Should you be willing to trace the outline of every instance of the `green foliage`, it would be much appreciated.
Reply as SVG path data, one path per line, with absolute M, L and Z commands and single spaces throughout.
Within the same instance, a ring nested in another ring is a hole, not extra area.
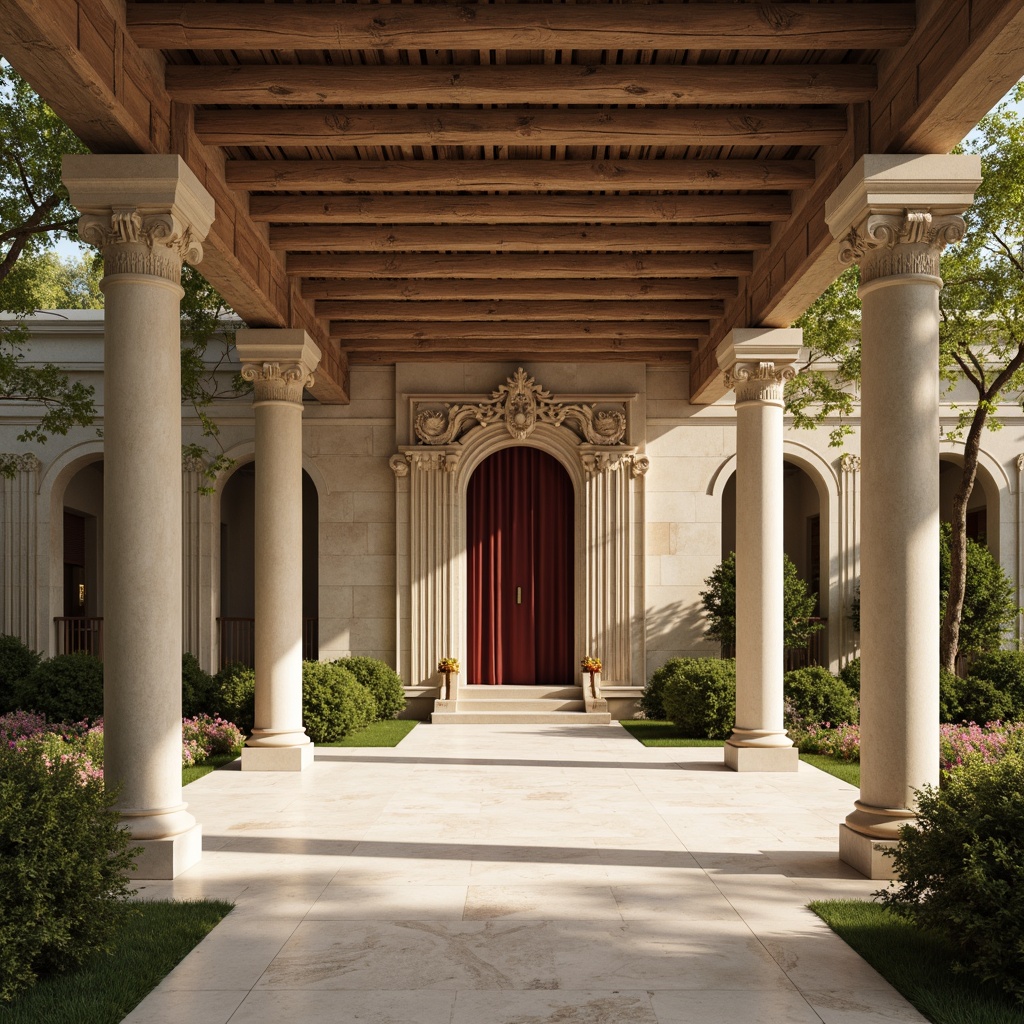
M 1024 756 L 1013 751 L 996 762 L 986 764 L 979 756 L 947 776 L 942 790 L 927 786 L 919 792 L 916 827 L 903 827 L 893 863 L 901 881 L 880 895 L 885 906 L 948 939 L 962 968 L 978 978 L 998 984 L 1019 1003 L 1024 1002 L 1024 772 Z
M 990 722 L 1007 720 L 1013 718 L 1014 705 L 1010 696 L 996 688 L 989 680 L 972 675 L 964 679 L 940 667 L 940 723 L 961 723 L 972 722 L 982 725 Z
M 842 447 L 843 439 L 853 431 L 843 419 L 853 413 L 859 384 L 861 360 L 860 339 L 860 303 L 857 294 L 860 270 L 855 264 L 845 271 L 808 309 L 793 325 L 803 330 L 803 340 L 809 356 L 797 375 L 785 385 L 786 412 L 793 416 L 793 426 L 804 429 L 814 429 L 827 417 L 838 417 L 838 424 L 830 430 L 829 446 Z
M 984 680 L 1007 697 L 1011 705 L 1008 715 L 1015 720 L 1024 720 L 1024 652 L 1016 651 L 997 650 L 986 653 L 971 661 L 970 674 L 971 678 Z
M 1005 635 L 1014 625 L 1018 612 L 1012 583 L 1000 565 L 985 546 L 967 539 L 967 578 L 961 618 L 959 648 L 961 652 L 972 653 L 991 651 L 998 649 Z M 940 592 L 941 612 L 944 616 L 950 581 L 950 524 L 943 523 L 940 532 Z
M 674 663 L 671 661 L 655 671 L 645 686 L 639 701 L 639 707 L 645 719 L 653 721 L 663 720 L 667 718 L 663 700 L 664 689 L 666 681 L 675 671 L 670 667 Z
M 859 698 L 861 686 L 860 676 L 861 662 L 860 658 L 856 658 L 847 663 L 839 674 L 839 679 Z
M 221 669 L 214 678 L 214 693 L 213 700 L 216 706 L 211 710 L 237 725 L 246 735 L 252 732 L 254 726 L 255 706 L 255 670 L 240 664 L 232 664 Z
M 367 688 L 374 698 L 378 710 L 374 720 L 381 721 L 395 718 L 405 707 L 406 701 L 401 679 L 395 671 L 383 661 L 367 657 L 355 656 L 339 659 L 333 663 L 348 670 L 360 684 Z
M 305 661 L 302 668 L 303 684 L 303 723 L 310 738 L 316 743 L 327 743 L 341 739 L 350 733 L 365 727 L 377 718 L 377 710 L 374 698 L 369 689 L 361 685 L 350 671 L 338 663 Z
M 103 663 L 97 658 L 84 652 L 56 656 L 39 664 L 25 682 L 21 696 L 22 708 L 45 715 L 51 721 L 72 723 L 87 719 L 97 719 L 103 716 Z
M 735 660 L 705 658 L 693 659 L 677 658 L 669 661 L 663 668 L 665 679 L 662 692 L 665 711 L 669 719 L 675 723 L 684 737 L 724 739 L 730 735 L 735 721 L 736 680 L 735 682 Z
M 134 851 L 129 849 L 130 838 L 112 807 L 116 794 L 106 792 L 101 781 L 82 777 L 74 759 L 47 763 L 42 747 L 29 743 L 21 749 L 0 748 L 0 905 L 4 907 L 0 920 L 0 1001 L 8 1001 L 44 973 L 66 970 L 108 944 L 119 916 L 120 903 L 128 898 L 130 884 L 125 874 L 132 866 Z
M 807 667 L 787 672 L 784 677 L 784 697 L 796 722 L 802 725 L 839 724 L 857 724 L 858 712 L 855 694 L 846 684 L 822 667 Z
M 193 654 L 186 652 L 182 658 L 182 713 L 184 717 L 190 717 L 211 712 L 217 702 L 216 697 L 218 686 L 213 676 L 203 670 L 198 660 Z
M 736 642 L 736 559 L 734 551 L 730 553 L 705 581 L 706 590 L 700 593 L 708 624 L 704 637 L 716 640 L 724 646 L 734 646 Z M 823 628 L 823 623 L 809 621 L 814 614 L 815 598 L 807 593 L 807 585 L 799 576 L 795 566 L 788 556 L 784 555 L 783 597 L 784 643 L 787 648 L 804 648 L 813 634 Z
M 0 715 L 17 709 L 25 682 L 41 661 L 41 654 L 30 649 L 20 638 L 12 635 L 2 634 L 0 638 Z

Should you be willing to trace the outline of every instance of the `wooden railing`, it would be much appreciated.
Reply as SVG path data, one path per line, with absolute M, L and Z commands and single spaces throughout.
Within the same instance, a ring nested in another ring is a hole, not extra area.
M 220 636 L 220 667 L 232 664 L 241 664 L 250 667 L 254 666 L 255 619 L 243 617 L 222 617 L 217 619 Z M 317 660 L 319 652 L 318 631 L 318 617 L 305 617 L 303 621 L 303 660 Z
M 58 654 L 79 653 L 87 653 L 103 659 L 103 617 L 56 617 L 54 620 L 56 628 L 56 649 Z
M 806 647 L 800 648 L 787 648 L 784 653 L 784 671 L 788 672 L 795 669 L 811 666 L 819 666 L 828 667 L 828 662 L 826 656 L 827 618 L 812 618 L 807 621 L 821 624 L 823 628 L 814 633 L 810 638 Z M 721 649 L 721 657 L 726 658 L 735 658 L 735 645 L 723 645 Z

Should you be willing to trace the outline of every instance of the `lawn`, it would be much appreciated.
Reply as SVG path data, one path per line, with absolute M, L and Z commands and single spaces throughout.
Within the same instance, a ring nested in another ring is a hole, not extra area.
M 218 901 L 128 903 L 124 905 L 124 919 L 115 931 L 109 954 L 95 953 L 79 969 L 44 978 L 10 1003 L 0 1005 L 0 1021 L 9 1024 L 117 1024 L 197 945 L 232 908 L 232 904 Z
M 813 902 L 809 907 L 924 1015 L 935 1024 L 1022 1024 L 1024 1010 L 999 989 L 958 973 L 953 969 L 953 952 L 941 938 L 922 931 L 910 922 L 900 918 L 881 905 L 857 901 L 836 900 Z
M 678 727 L 669 721 L 639 720 L 623 720 L 619 723 L 645 746 L 680 747 L 723 747 L 723 741 L 719 740 L 685 738 L 679 735 Z M 860 782 L 860 765 L 821 754 L 801 754 L 799 759 L 811 765 L 859 788 Z

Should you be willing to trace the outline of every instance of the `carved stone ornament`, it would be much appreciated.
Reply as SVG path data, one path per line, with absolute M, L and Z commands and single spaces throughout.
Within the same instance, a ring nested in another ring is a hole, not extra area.
M 860 471 L 861 465 L 861 456 L 850 454 L 843 454 L 840 460 L 842 470 L 847 473 L 855 473 Z
M 410 469 L 408 457 L 403 453 L 399 453 L 392 456 L 389 461 L 389 465 L 397 478 L 404 478 L 408 476 Z
M 195 264 L 201 261 L 203 252 L 200 242 L 193 237 L 191 227 L 183 224 L 169 212 L 144 214 L 134 207 L 114 207 L 109 214 L 86 214 L 80 217 L 78 227 L 81 239 L 103 249 L 105 275 L 140 274 L 161 277 L 180 284 L 181 262 L 185 261 Z
M 240 372 L 244 379 L 254 384 L 254 400 L 258 402 L 269 401 L 301 403 L 303 389 L 311 387 L 314 381 L 313 376 L 302 363 L 284 364 L 268 362 L 264 363 L 244 363 Z
M 183 472 L 187 472 L 203 474 L 207 471 L 207 464 L 201 456 L 184 454 L 182 458 L 182 464 Z
M 841 244 L 839 258 L 843 264 L 861 263 L 861 282 L 890 276 L 913 275 L 939 276 L 939 258 L 943 247 L 962 239 L 965 229 L 964 218 L 958 215 L 933 216 L 929 211 L 905 210 L 903 214 L 870 214 L 858 225 L 854 225 Z
M 603 445 L 623 444 L 626 427 L 625 404 L 619 403 L 609 409 L 606 403 L 563 403 L 556 400 L 520 367 L 514 375 L 492 392 L 490 399 L 471 404 L 418 403 L 414 418 L 415 433 L 421 443 L 429 445 L 446 445 L 454 442 L 474 425 L 484 426 L 503 421 L 510 435 L 517 440 L 528 438 L 538 424 L 569 427 L 584 442 Z
M 726 387 L 735 391 L 737 402 L 756 401 L 782 403 L 784 399 L 784 383 L 797 375 L 792 365 L 777 368 L 774 362 L 761 362 L 757 364 L 736 364 L 731 370 L 726 372 L 724 379 Z
M 589 475 L 622 470 L 628 471 L 633 478 L 645 475 L 650 467 L 650 459 L 645 455 L 600 451 L 602 452 L 583 452 L 580 457 L 585 470 Z
M 1024 473 L 1024 452 L 1016 457 L 1016 462 L 1017 468 L 1019 473 Z

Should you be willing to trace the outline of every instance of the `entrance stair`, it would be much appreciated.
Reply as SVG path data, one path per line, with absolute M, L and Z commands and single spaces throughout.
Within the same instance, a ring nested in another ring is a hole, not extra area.
M 499 686 L 472 685 L 458 687 L 456 701 L 437 701 L 431 717 L 432 724 L 569 724 L 608 725 L 611 720 L 604 701 L 591 702 L 591 710 L 587 708 L 582 686 Z

